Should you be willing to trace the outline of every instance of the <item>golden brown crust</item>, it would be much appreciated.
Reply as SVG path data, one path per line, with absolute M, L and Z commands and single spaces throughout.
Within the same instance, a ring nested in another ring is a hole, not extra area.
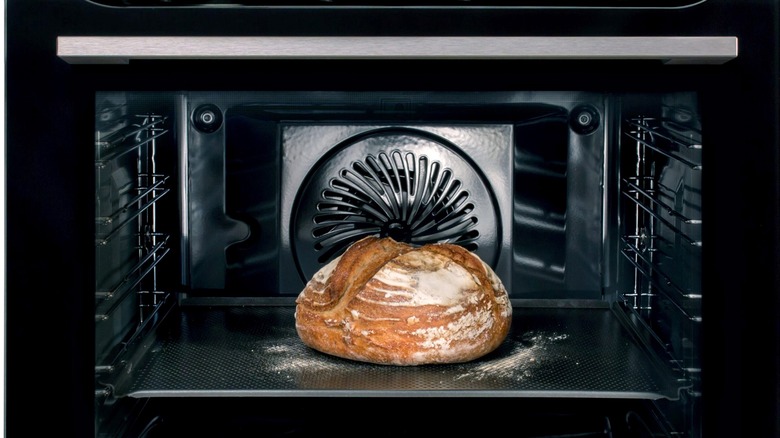
M 477 256 L 459 246 L 447 244 L 426 245 L 418 248 L 386 238 L 369 237 L 355 243 L 338 259 L 320 270 L 308 283 L 296 301 L 296 327 L 300 338 L 306 345 L 325 353 L 350 359 L 380 364 L 411 365 L 464 362 L 478 358 L 492 351 L 502 343 L 508 333 L 511 321 L 511 306 L 506 291 L 495 273 Z

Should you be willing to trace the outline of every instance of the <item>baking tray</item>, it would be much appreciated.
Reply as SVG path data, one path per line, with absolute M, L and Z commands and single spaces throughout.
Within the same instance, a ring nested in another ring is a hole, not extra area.
M 194 307 L 180 309 L 180 315 L 157 338 L 144 357 L 131 371 L 127 382 L 116 389 L 115 395 L 134 397 L 299 397 L 314 396 L 383 397 L 406 396 L 459 397 L 575 397 L 646 399 L 677 399 L 681 384 L 643 348 L 610 308 L 514 308 L 512 329 L 504 343 L 494 352 L 470 363 L 405 367 L 368 364 L 328 356 L 306 347 L 294 331 L 294 306 L 249 306 L 244 307 Z

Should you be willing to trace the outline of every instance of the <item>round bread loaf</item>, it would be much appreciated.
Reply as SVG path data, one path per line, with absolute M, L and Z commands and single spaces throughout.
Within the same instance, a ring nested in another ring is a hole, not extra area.
M 321 352 L 348 359 L 379 364 L 400 365 L 444 364 L 471 361 L 496 349 L 506 337 L 510 328 L 512 308 L 506 290 L 494 271 L 477 256 L 460 246 L 449 244 L 432 244 L 416 247 L 387 238 L 367 237 L 351 245 L 344 254 L 319 270 L 307 284 L 296 300 L 295 322 L 298 335 L 305 344 Z

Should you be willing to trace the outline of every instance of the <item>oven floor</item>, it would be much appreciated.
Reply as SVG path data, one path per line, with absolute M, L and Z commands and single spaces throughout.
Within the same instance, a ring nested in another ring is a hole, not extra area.
M 478 360 L 463 364 L 402 367 L 365 364 L 324 355 L 303 345 L 297 336 L 294 325 L 294 306 L 253 306 L 249 307 L 194 307 L 182 309 L 178 318 L 161 333 L 145 357 L 133 371 L 129 383 L 117 389 L 117 395 L 135 397 L 302 397 L 337 396 L 360 397 L 430 396 L 435 397 L 563 397 L 569 398 L 676 399 L 680 388 L 655 363 L 608 308 L 514 308 L 512 330 L 500 348 Z

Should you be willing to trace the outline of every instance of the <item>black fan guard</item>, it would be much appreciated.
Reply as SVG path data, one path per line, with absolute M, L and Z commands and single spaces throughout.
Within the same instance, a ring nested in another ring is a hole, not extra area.
M 488 264 L 495 267 L 501 238 L 499 211 L 493 194 L 482 172 L 456 145 L 441 136 L 415 128 L 379 128 L 354 136 L 336 146 L 311 169 L 296 196 L 291 217 L 292 248 L 297 267 L 304 281 L 310 279 L 317 270 L 344 252 L 349 245 L 367 235 L 386 236 L 415 245 L 439 242 L 459 244 L 477 254 Z

